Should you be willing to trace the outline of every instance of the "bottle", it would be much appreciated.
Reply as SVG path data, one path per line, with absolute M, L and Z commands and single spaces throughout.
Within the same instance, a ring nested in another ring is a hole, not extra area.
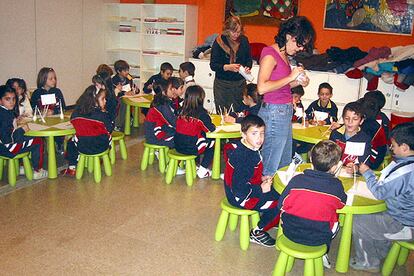
M 244 66 L 240 65 L 239 70 L 239 72 L 247 81 L 252 82 L 254 79 L 253 75 L 250 73 L 246 73 L 245 68 Z

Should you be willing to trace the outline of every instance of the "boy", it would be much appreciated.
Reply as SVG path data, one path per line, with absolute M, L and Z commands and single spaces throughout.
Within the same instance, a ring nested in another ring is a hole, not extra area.
M 231 205 L 240 208 L 259 211 L 262 213 L 261 218 L 256 228 L 252 229 L 250 233 L 250 241 L 260 244 L 267 247 L 271 247 L 275 245 L 275 241 L 266 231 L 273 227 L 277 226 L 279 219 L 277 207 L 278 199 L 279 195 L 272 186 L 272 178 L 268 176 L 262 176 L 263 168 L 263 164 L 259 150 L 264 141 L 265 125 L 263 120 L 259 117 L 255 115 L 247 115 L 241 123 L 242 139 L 233 144 L 233 149 L 228 149 L 224 178 L 224 185 L 227 199 Z
M 331 241 L 335 236 L 339 230 L 338 217 L 337 210 L 342 208 L 346 205 L 347 196 L 344 191 L 341 181 L 334 176 L 336 170 L 342 154 L 340 147 L 332 141 L 326 140 L 321 141 L 312 148 L 310 157 L 314 169 L 306 169 L 303 174 L 293 177 L 279 198 L 278 209 L 281 210 L 281 219 L 284 235 L 293 241 L 304 245 L 315 246 L 326 244 L 329 249 Z M 331 268 L 326 254 L 323 259 L 325 267 Z
M 179 73 L 180 78 L 184 81 L 185 88 L 187 88 L 189 86 L 196 85 L 194 78 L 195 72 L 195 67 L 193 63 L 191 62 L 185 62 L 180 64 Z
M 360 126 L 364 121 L 364 115 L 361 104 L 358 102 L 352 102 L 347 104 L 344 108 L 342 117 L 344 122 L 344 125 L 337 129 L 333 130 L 331 134 L 329 139 L 333 141 L 340 146 L 342 152 L 342 160 L 344 164 L 347 168 L 347 173 L 353 174 L 356 169 L 355 164 L 361 164 L 367 161 L 368 157 L 371 151 L 370 141 L 371 141 L 370 137 L 362 131 L 360 130 Z M 359 146 L 364 147 L 364 151 L 362 156 L 358 156 L 345 153 L 346 146 L 352 145 L 349 142 L 355 143 L 355 146 Z
M 390 135 L 391 139 L 391 149 L 395 160 L 383 170 L 378 180 L 376 178 L 372 170 L 365 164 L 361 164 L 359 170 L 364 177 L 368 188 L 377 199 L 385 200 L 387 207 L 387 211 L 381 213 L 365 215 L 354 215 L 353 230 L 353 242 L 356 253 L 355 257 L 351 262 L 350 266 L 357 270 L 364 270 L 378 272 L 380 271 L 380 262 L 387 254 L 391 244 L 391 240 L 413 240 L 414 218 L 414 123 L 405 123 L 397 126 L 393 129 Z
M 146 83 L 144 85 L 143 89 L 144 93 L 149 94 L 153 93 L 154 89 L 154 84 L 158 84 L 167 85 L 168 81 L 172 75 L 173 71 L 173 67 L 170 63 L 166 62 L 165 62 L 161 64 L 160 69 L 160 73 L 157 74 L 150 77 Z
M 314 117 L 313 111 L 327 112 L 329 116 L 323 121 L 315 122 L 313 123 L 320 124 L 332 124 L 331 120 L 337 122 L 337 117 L 338 109 L 335 103 L 330 100 L 333 94 L 333 89 L 329 83 L 320 83 L 318 90 L 318 95 L 319 99 L 312 102 L 306 110 L 306 115 L 309 120 L 313 121 Z
M 303 106 L 301 100 L 301 98 L 304 94 L 304 90 L 302 86 L 300 85 L 292 88 L 291 87 L 292 101 L 292 102 L 294 110 L 294 114 L 292 118 L 292 122 L 302 122 L 302 117 L 306 114 L 303 114 L 304 107 Z M 300 116 L 296 115 L 299 114 L 300 114 Z
M 376 100 L 378 105 L 379 111 L 376 117 L 377 122 L 383 126 L 387 139 L 387 141 L 389 140 L 390 126 L 390 121 L 386 114 L 380 110 L 385 106 L 386 100 L 386 99 L 384 95 L 381 91 L 377 90 L 373 90 L 375 91 L 370 91 L 365 94 L 363 98 L 371 98 Z

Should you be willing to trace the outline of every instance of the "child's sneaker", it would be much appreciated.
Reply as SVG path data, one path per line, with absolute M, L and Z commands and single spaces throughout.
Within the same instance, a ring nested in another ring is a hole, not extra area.
M 223 180 L 224 180 L 224 173 L 221 173 L 220 175 L 220 179 Z
M 267 247 L 273 247 L 275 244 L 275 239 L 272 238 L 266 231 L 260 230 L 256 230 L 252 229 L 250 232 L 250 241 L 264 246 Z
M 183 169 L 179 167 L 177 169 L 176 175 L 184 175 L 186 173 L 185 169 Z
M 66 176 L 75 176 L 76 174 L 76 169 L 68 168 L 65 169 L 60 172 L 61 175 Z
M 380 267 L 378 266 L 370 266 L 369 264 L 358 262 L 355 258 L 351 258 L 350 264 L 349 264 L 354 270 L 372 272 L 372 273 L 376 273 L 380 272 Z
M 212 176 L 211 175 L 211 171 L 209 169 L 205 168 L 202 166 L 200 166 L 197 171 L 197 176 L 201 179 L 208 177 Z
M 48 177 L 48 171 L 44 170 L 45 169 L 41 169 L 37 171 L 34 171 L 33 174 L 33 179 L 35 180 L 42 179 Z
M 20 166 L 19 169 L 19 175 L 25 175 L 25 173 L 24 166 Z
M 328 269 L 332 268 L 331 267 L 331 264 L 327 254 L 326 254 L 322 256 L 323 266 Z

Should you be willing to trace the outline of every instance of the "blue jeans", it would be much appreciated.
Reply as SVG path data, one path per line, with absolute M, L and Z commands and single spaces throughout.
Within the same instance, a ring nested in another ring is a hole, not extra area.
M 291 121 L 293 114 L 293 108 L 291 104 L 273 104 L 263 103 L 258 114 L 264 121 L 266 125 L 264 144 L 262 150 L 262 154 L 264 166 L 263 175 L 272 175 L 280 168 L 289 165 L 292 159 L 292 126 Z

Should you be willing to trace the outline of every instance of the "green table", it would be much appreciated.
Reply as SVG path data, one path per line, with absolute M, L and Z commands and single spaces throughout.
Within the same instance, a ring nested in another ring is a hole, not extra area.
M 36 122 L 36 124 L 44 126 L 48 126 L 50 127 L 43 130 L 30 130 L 24 134 L 27 136 L 36 137 L 45 137 L 47 141 L 48 159 L 48 178 L 53 179 L 57 178 L 57 167 L 56 160 L 55 141 L 54 137 L 58 136 L 62 136 L 71 135 L 75 134 L 75 128 L 65 129 L 61 129 L 53 127 L 55 125 L 61 123 L 70 121 L 69 117 L 65 116 L 63 120 L 58 117 L 46 117 L 45 119 L 46 123 L 41 122 L 39 118 Z
M 135 127 L 139 127 L 139 116 L 140 108 L 150 108 L 151 103 L 153 99 L 153 95 L 149 94 L 150 95 L 141 95 L 133 97 L 122 97 L 122 101 L 126 106 L 124 131 L 125 135 L 130 135 L 131 133 L 130 123 L 131 119 L 130 117 L 131 107 L 132 105 L 134 108 L 134 115 L 133 126 Z M 135 100 L 138 98 L 143 98 L 147 100 L 148 101 L 142 102 Z
M 302 124 L 294 123 L 292 126 L 292 133 L 293 139 L 313 144 L 317 144 L 319 141 L 329 139 L 330 131 L 327 131 L 329 127 L 330 126 L 310 126 L 305 128 L 300 125 Z
M 206 135 L 207 138 L 215 139 L 214 152 L 213 162 L 212 167 L 212 179 L 216 180 L 220 179 L 220 175 L 221 149 L 221 139 L 241 138 L 241 133 L 240 131 L 230 132 L 218 131 L 220 132 L 208 132 Z M 218 127 L 221 123 L 221 117 L 218 115 L 213 115 L 215 114 L 211 115 L 212 119 L 212 122 Z M 228 124 L 232 124 L 230 123 L 225 123 Z
M 369 214 L 382 212 L 387 209 L 386 205 L 384 201 L 374 200 L 358 196 L 355 195 L 352 206 L 347 205 L 338 211 L 342 228 L 342 232 L 336 263 L 336 272 L 345 273 L 348 271 L 351 247 L 353 217 L 354 214 Z M 282 193 L 285 187 L 277 175 L 273 180 L 273 186 L 278 193 Z M 353 185 L 353 178 L 344 178 L 340 177 L 345 190 L 348 191 Z M 297 171 L 302 171 L 311 167 L 308 162 L 307 164 L 303 164 L 298 167 Z M 280 170 L 287 170 L 286 166 Z

